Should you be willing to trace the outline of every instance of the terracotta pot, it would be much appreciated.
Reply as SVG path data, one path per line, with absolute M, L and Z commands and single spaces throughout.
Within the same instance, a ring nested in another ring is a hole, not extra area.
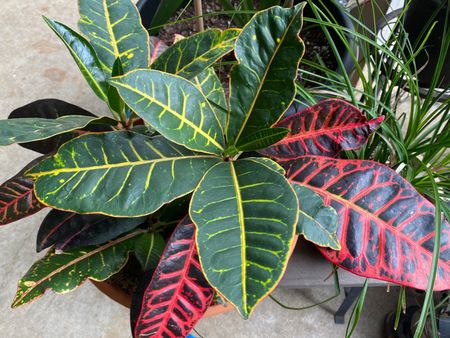
M 131 307 L 132 297 L 121 289 L 117 287 L 106 282 L 101 282 L 90 280 L 91 283 L 104 294 L 111 299 L 125 307 L 129 308 Z M 209 307 L 203 317 L 204 318 L 215 316 L 233 311 L 234 307 L 230 304 L 224 305 L 220 304 L 216 304 Z
M 90 280 L 91 283 L 104 294 L 111 299 L 125 307 L 130 308 L 132 301 L 132 296 L 128 294 L 121 289 L 117 287 L 106 282 L 101 282 Z M 229 303 L 225 305 L 219 304 L 210 306 L 203 317 L 204 318 L 210 317 L 230 312 L 234 310 L 234 307 Z M 294 238 L 289 256 L 291 256 L 294 249 L 296 245 L 298 238 L 297 234 Z

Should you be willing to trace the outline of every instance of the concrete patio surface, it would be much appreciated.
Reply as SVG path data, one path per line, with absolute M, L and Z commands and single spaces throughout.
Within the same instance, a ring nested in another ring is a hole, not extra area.
M 80 74 L 69 53 L 59 40 L 44 23 L 41 16 L 45 15 L 75 28 L 77 20 L 77 0 L 36 0 L 32 1 L 4 0 L 0 2 L 0 77 L 0 118 L 5 118 L 15 108 L 41 98 L 58 98 L 78 105 L 97 114 L 108 114 L 105 105 L 96 98 Z M 31 304 L 13 310 L 9 307 L 16 291 L 17 282 L 39 256 L 35 251 L 35 241 L 37 230 L 47 211 L 43 211 L 39 214 L 0 228 L 0 338 L 28 337 L 33 338 L 101 338 L 130 337 L 128 311 L 100 294 L 90 283 L 86 283 L 77 290 L 66 295 L 56 295 L 50 292 Z M 281 337 L 285 338 L 344 337 L 346 325 L 334 325 L 332 314 L 338 307 L 343 298 L 342 296 L 324 305 L 300 312 L 284 310 L 269 299 L 263 301 L 249 320 L 244 321 L 235 313 L 202 320 L 196 329 L 206 338 L 245 337 Z M 353 337 L 370 338 L 383 337 L 382 328 L 385 313 L 394 309 L 397 299 L 397 292 L 394 287 L 389 294 L 385 288 L 369 289 L 361 321 Z M 0 148 L 0 178 L 2 182 L 14 175 L 25 165 L 38 155 L 14 145 Z M 302 290 L 276 290 L 277 297 L 293 306 L 303 306 L 325 299 L 332 294 L 334 290 L 318 289 Z

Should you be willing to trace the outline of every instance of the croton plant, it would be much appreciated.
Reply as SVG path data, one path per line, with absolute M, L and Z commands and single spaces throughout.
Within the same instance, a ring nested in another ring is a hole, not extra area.
M 304 46 L 300 37 L 303 3 L 291 8 L 273 7 L 257 13 L 243 29 L 209 30 L 181 39 L 169 47 L 148 34 L 142 25 L 136 8 L 130 0 L 79 0 L 81 34 L 60 23 L 46 18 L 46 22 L 65 44 L 94 93 L 109 106 L 113 117 L 100 117 L 60 100 L 40 100 L 15 110 L 8 120 L 0 121 L 0 145 L 17 144 L 44 154 L 0 187 L 1 225 L 13 222 L 46 208 L 51 208 L 37 234 L 37 251 L 48 250 L 45 256 L 34 264 L 19 282 L 13 308 L 30 302 L 50 289 L 57 293 L 72 291 L 87 279 L 103 281 L 120 271 L 132 256 L 140 262 L 141 283 L 133 299 L 131 320 L 133 336 L 185 337 L 215 300 L 227 300 L 246 319 L 257 304 L 272 291 L 283 276 L 296 234 L 316 244 L 325 257 L 333 263 L 356 274 L 420 289 L 426 289 L 431 266 L 434 235 L 435 207 L 395 171 L 375 161 L 340 159 L 340 152 L 359 149 L 383 121 L 383 116 L 369 120 L 352 105 L 337 99 L 326 100 L 304 110 L 286 116 L 296 94 L 295 81 Z M 435 290 L 450 289 L 450 265 L 449 225 L 444 219 L 440 256 Z M 236 61 L 229 75 L 229 87 L 226 92 L 214 69 L 214 64 L 233 49 Z

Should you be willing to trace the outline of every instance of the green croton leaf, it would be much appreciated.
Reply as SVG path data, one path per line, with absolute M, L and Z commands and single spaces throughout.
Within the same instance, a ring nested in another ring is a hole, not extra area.
M 113 87 L 108 84 L 109 88 L 107 94 L 108 104 L 110 108 L 113 112 L 117 113 L 118 117 L 122 121 L 126 121 L 126 104 L 120 96 L 118 92 L 117 88 Z M 113 66 L 112 72 L 111 76 L 120 76 L 124 74 L 123 68 L 121 63 L 120 58 L 117 58 Z
M 19 282 L 17 292 L 12 307 L 16 307 L 30 302 L 44 294 L 46 290 L 50 289 L 57 293 L 62 294 L 72 291 L 80 285 L 88 278 L 98 281 L 103 281 L 119 271 L 127 262 L 129 252 L 133 250 L 136 239 L 140 237 L 144 231 L 141 230 L 99 246 L 90 246 L 78 249 L 69 250 L 58 254 L 52 249 L 47 253 L 45 257 L 35 263 Z
M 149 271 L 153 269 L 157 266 L 163 252 L 166 244 L 161 234 L 157 233 L 145 233 L 136 240 L 135 245 L 134 253 L 137 259 L 140 263 L 144 271 Z
M 124 76 L 112 79 L 111 83 L 118 88 L 120 94 L 129 107 L 165 137 L 176 143 L 181 144 L 193 150 L 207 153 L 220 154 L 224 151 L 224 138 L 219 119 L 216 115 L 209 102 L 195 85 L 181 77 L 153 70 L 138 70 L 129 73 Z
M 297 225 L 297 233 L 302 235 L 308 240 L 322 247 L 328 247 L 334 250 L 340 250 L 341 248 L 336 232 L 338 227 L 338 216 L 336 212 L 332 207 L 324 205 L 323 198 L 312 190 L 299 184 L 292 183 L 292 185 L 297 194 L 300 208 L 299 213 L 299 219 Z
M 304 2 L 292 8 L 274 7 L 256 14 L 243 30 L 236 42 L 235 53 L 239 63 L 232 68 L 230 87 L 230 113 L 227 128 L 227 139 L 230 144 L 237 144 L 240 138 L 247 136 L 263 128 L 268 128 L 277 122 L 293 101 L 295 93 L 295 80 L 299 63 L 304 51 L 304 45 L 298 35 L 302 25 L 302 14 Z
M 240 139 L 236 147 L 241 151 L 250 151 L 262 149 L 267 147 L 283 139 L 289 132 L 289 130 L 285 128 L 268 128 L 259 130 L 247 136 Z
M 175 74 L 187 79 L 192 79 L 233 49 L 236 39 L 239 34 L 240 30 L 235 28 L 222 31 L 218 29 L 210 29 L 182 39 L 170 47 L 155 60 L 151 67 L 153 69 Z
M 64 43 L 70 52 L 84 77 L 97 96 L 103 101 L 107 101 L 107 94 L 109 86 L 107 82 L 107 77 L 105 74 L 101 64 L 93 48 L 85 38 L 65 25 L 44 17 L 45 21 Z
M 0 146 L 4 146 L 16 143 L 22 143 L 46 139 L 51 137 L 71 131 L 83 128 L 92 123 L 111 124 L 118 123 L 108 118 L 92 116 L 70 115 L 54 119 L 38 118 L 18 118 L 14 119 L 0 120 Z
M 205 70 L 192 80 L 192 81 L 203 94 L 207 99 L 210 103 L 212 108 L 215 112 L 216 115 L 223 130 L 225 130 L 226 126 L 227 112 L 227 104 L 224 90 L 219 78 L 213 68 L 210 67 Z
M 149 39 L 148 33 L 142 25 L 138 10 L 132 0 L 79 0 L 79 9 L 81 18 L 79 24 L 81 32 L 87 36 L 92 44 L 104 68 L 111 74 L 113 65 L 116 59 L 120 58 L 123 68 L 125 72 L 139 68 L 147 68 L 150 60 Z
M 221 160 L 217 157 L 196 154 L 159 136 L 150 138 L 143 135 L 125 131 L 83 135 L 64 144 L 55 155 L 41 162 L 26 173 L 35 179 L 35 194 L 41 202 L 54 208 L 79 213 L 100 213 L 112 216 L 125 217 L 136 217 L 152 213 L 166 203 L 191 192 L 208 169 Z
M 248 158 L 243 160 L 225 162 L 216 165 L 209 170 L 199 184 L 193 195 L 190 208 L 190 215 L 197 227 L 197 244 L 202 268 L 210 284 L 236 307 L 243 317 L 247 318 L 258 302 L 273 290 L 282 276 L 286 266 L 298 216 L 298 201 L 295 193 L 276 163 L 268 159 Z

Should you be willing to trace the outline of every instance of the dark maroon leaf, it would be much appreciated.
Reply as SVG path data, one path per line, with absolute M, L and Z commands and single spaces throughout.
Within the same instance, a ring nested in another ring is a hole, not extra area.
M 33 182 L 31 179 L 21 176 L 15 176 L 0 186 L 0 225 L 4 225 L 13 222 L 31 215 L 45 207 L 35 198 L 33 190 Z
M 42 204 L 36 199 L 33 188 L 34 184 L 32 179 L 24 176 L 24 172 L 41 161 L 43 157 L 39 158 L 34 160 L 21 170 L 18 174 L 2 184 L 0 187 L 0 225 L 4 225 L 29 216 L 46 207 Z
M 35 101 L 24 106 L 16 109 L 10 114 L 8 118 L 40 118 L 55 119 L 63 116 L 72 115 L 95 116 L 95 115 L 77 106 L 57 99 L 44 99 Z M 62 144 L 79 135 L 76 131 L 59 135 L 43 140 L 25 143 L 21 143 L 20 145 L 28 149 L 44 154 L 55 152 Z M 84 131 L 99 132 L 112 130 L 110 126 L 92 124 L 81 130 Z
M 287 158 L 294 159 L 306 155 L 319 155 L 335 157 L 341 150 L 354 150 L 359 148 L 365 144 L 368 138 L 378 127 L 385 118 L 382 116 L 369 121 L 366 118 L 356 107 L 344 101 L 337 99 L 329 99 L 321 102 L 286 118 L 275 125 L 277 127 L 289 128 L 290 132 L 285 138 L 274 145 L 261 151 L 263 154 L 277 158 Z
M 67 250 L 84 246 L 102 244 L 115 238 L 122 234 L 132 230 L 144 223 L 147 217 L 129 218 L 115 218 L 108 216 L 97 214 L 90 214 L 84 215 L 68 212 L 56 210 L 51 210 L 42 223 L 37 236 L 37 252 L 54 245 L 56 249 L 63 250 Z
M 317 156 L 307 156 L 294 160 L 287 160 L 279 162 L 286 170 L 290 180 L 311 189 L 322 196 L 325 204 L 333 207 L 338 212 L 339 222 L 337 234 L 343 250 L 337 251 L 323 248 L 319 248 L 326 258 L 345 269 L 362 276 L 384 280 L 419 289 L 426 289 L 430 272 L 434 242 L 435 207 L 415 190 L 412 185 L 391 169 L 374 161 L 354 160 L 340 160 Z M 447 221 L 443 220 L 439 263 L 435 286 L 435 290 L 450 290 L 450 227 Z
M 197 322 L 201 318 L 212 301 L 214 291 L 207 282 L 203 274 L 198 258 L 195 242 L 195 226 L 187 216 L 176 228 L 165 249 L 162 257 L 154 273 L 150 282 L 143 293 L 143 297 L 132 305 L 139 310 L 133 309 L 131 321 L 134 328 L 133 333 L 135 337 L 185 337 L 192 329 Z

